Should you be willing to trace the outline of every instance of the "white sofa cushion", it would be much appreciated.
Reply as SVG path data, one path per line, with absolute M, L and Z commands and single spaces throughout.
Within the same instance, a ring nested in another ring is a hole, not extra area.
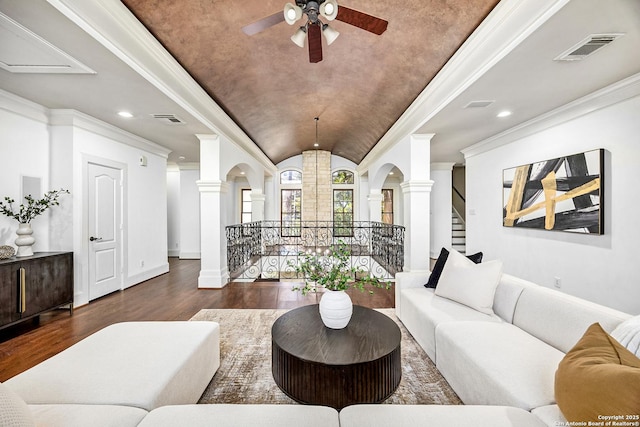
M 549 427 L 569 426 L 568 422 L 561 412 L 557 404 L 553 404 L 536 408 L 530 412 L 539 418 L 539 419 Z
M 329 407 L 306 405 L 278 405 L 262 404 L 258 405 L 240 404 L 207 404 L 205 405 L 189 405 L 167 406 L 153 410 L 139 425 L 139 427 L 166 427 L 187 426 L 191 427 L 232 426 L 238 426 L 249 427 L 253 426 L 270 427 L 326 427 L 339 426 L 338 411 Z
M 554 392 L 554 378 L 556 369 L 565 354 L 506 322 L 499 323 L 485 322 L 454 322 L 439 324 L 436 330 L 436 366 L 465 404 L 478 405 L 502 405 L 513 406 L 528 410 L 536 407 L 555 403 Z
M 640 316 L 635 316 L 623 322 L 612 331 L 611 336 L 619 342 L 631 352 L 640 358 Z
M 407 329 L 412 335 L 416 341 L 425 351 L 432 361 L 436 362 L 436 345 L 435 334 L 437 325 L 444 322 L 465 321 L 481 321 L 498 322 L 502 321 L 496 316 L 490 316 L 448 299 L 439 297 L 434 294 L 434 289 L 421 286 L 416 288 L 403 289 L 397 298 L 396 303 L 400 300 L 403 308 L 399 317 Z
M 421 271 L 417 272 L 413 271 L 414 272 L 402 272 L 396 273 L 394 289 L 395 295 L 395 302 L 396 314 L 398 318 L 402 318 L 402 301 L 401 294 L 404 290 L 412 288 L 424 288 L 424 285 L 430 276 L 430 272 Z
M 510 275 L 503 273 L 496 289 L 493 306 L 494 313 L 507 322 L 513 323 L 513 318 L 517 304 L 521 294 L 525 288 L 538 287 L 538 285 Z
M 622 322 L 632 316 L 625 313 L 560 292 L 547 288 L 538 286 L 524 289 L 518 301 L 514 315 L 513 324 L 559 350 L 566 353 L 576 344 L 591 324 L 598 322 L 609 333 Z
M 467 406 L 445 405 L 386 405 L 360 405 L 348 406 L 340 411 L 340 427 L 414 427 L 419 426 L 452 427 L 544 427 L 543 423 L 536 417 L 530 413 L 518 408 L 499 406 Z
M 34 427 L 35 423 L 31 413 L 26 403 L 15 393 L 2 383 L 0 383 L 0 426 L 25 427 Z
M 199 322 L 179 321 L 175 322 L 128 322 L 111 325 L 97 332 L 60 353 L 7 381 L 6 385 L 18 394 L 29 404 L 98 404 L 131 406 L 141 408 L 149 411 L 157 407 L 172 404 L 196 403 L 220 365 L 219 324 L 212 322 Z
M 434 294 L 441 297 L 447 298 L 465 305 L 486 314 L 493 314 L 493 305 L 496 288 L 502 274 L 502 262 L 498 260 L 489 261 L 477 265 L 455 250 L 451 250 Z
M 148 413 L 143 409 L 125 406 L 103 405 L 63 404 L 58 404 L 54 405 L 28 405 L 38 426 L 55 427 L 136 427 Z

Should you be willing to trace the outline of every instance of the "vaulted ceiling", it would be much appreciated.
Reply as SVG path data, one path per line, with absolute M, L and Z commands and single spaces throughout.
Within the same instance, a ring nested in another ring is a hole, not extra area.
M 250 37 L 242 32 L 242 27 L 281 10 L 286 0 L 273 0 L 236 2 L 227 0 L 0 0 L 0 89 L 50 109 L 74 109 L 171 150 L 169 163 L 199 162 L 199 134 L 219 134 L 248 151 L 269 170 L 280 161 L 315 147 L 315 117 L 319 117 L 318 138 L 320 148 L 349 159 L 365 169 L 368 162 L 410 133 L 435 134 L 431 141 L 431 162 L 465 162 L 460 150 L 514 128 L 603 88 L 640 73 L 640 3 L 636 0 L 466 0 L 388 1 L 338 0 L 339 4 L 388 20 L 388 29 L 379 36 L 336 20 L 330 23 L 341 35 L 330 47 L 323 39 L 323 61 L 310 65 L 307 50 L 295 46 L 289 38 L 297 28 L 282 22 Z M 621 34 L 619 38 L 581 61 L 555 61 L 558 55 L 594 34 Z M 183 120 L 178 126 L 153 117 L 157 113 L 174 115 Z M 474 101 L 491 101 L 483 108 L 467 108 Z M 128 119 L 116 115 L 119 110 L 129 110 L 134 116 Z M 508 109 L 513 115 L 496 119 L 497 112 Z
M 380 36 L 334 19 L 331 26 L 341 34 L 329 47 L 323 38 L 323 61 L 309 64 L 307 45 L 302 50 L 289 39 L 305 18 L 292 27 L 283 22 L 250 37 L 241 31 L 242 27 L 284 9 L 285 0 L 241 2 L 230 0 L 123 0 L 123 2 L 189 73 L 246 133 L 274 163 L 313 148 L 315 140 L 315 117 L 318 117 L 318 140 L 320 148 L 359 163 L 414 100 L 434 76 L 496 4 L 498 0 L 411 0 L 400 2 L 386 1 L 340 0 L 338 4 L 387 20 L 389 28 Z

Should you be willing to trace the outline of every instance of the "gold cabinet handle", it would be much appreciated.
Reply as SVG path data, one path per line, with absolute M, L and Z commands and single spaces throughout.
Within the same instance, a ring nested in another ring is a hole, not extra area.
M 26 310 L 26 270 L 24 267 L 20 268 L 20 313 L 24 313 Z

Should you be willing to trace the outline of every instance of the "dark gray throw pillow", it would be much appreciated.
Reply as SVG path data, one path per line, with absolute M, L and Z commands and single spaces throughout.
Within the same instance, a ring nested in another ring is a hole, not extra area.
M 444 248 L 442 248 L 438 258 L 435 264 L 428 281 L 424 286 L 428 288 L 436 288 L 444 267 L 449 255 L 449 251 Z M 476 264 L 481 263 L 483 256 L 483 252 L 478 252 L 478 253 L 466 256 L 467 258 Z

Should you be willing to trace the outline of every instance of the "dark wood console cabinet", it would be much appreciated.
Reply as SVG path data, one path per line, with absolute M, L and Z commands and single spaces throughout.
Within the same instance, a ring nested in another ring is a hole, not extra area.
M 71 315 L 73 310 L 73 297 L 74 291 L 73 252 L 40 252 L 28 257 L 14 258 L 6 260 L 0 260 L 0 329 L 37 316 L 47 311 L 68 305 Z

